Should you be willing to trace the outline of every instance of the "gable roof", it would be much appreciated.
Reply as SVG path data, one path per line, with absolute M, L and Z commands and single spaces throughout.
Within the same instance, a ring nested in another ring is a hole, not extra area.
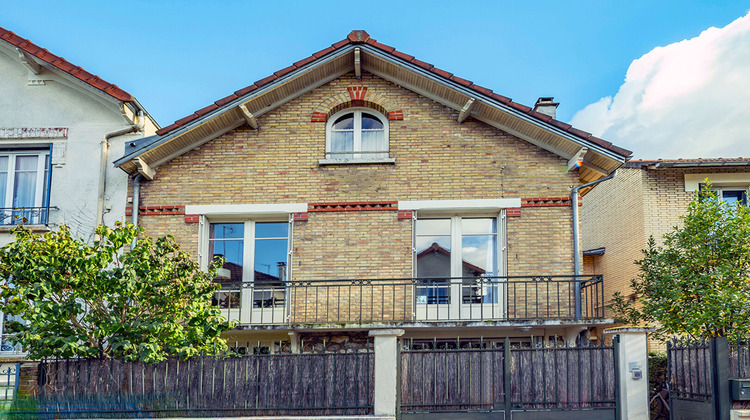
M 685 159 L 668 159 L 646 160 L 632 160 L 624 164 L 623 168 L 635 169 L 650 168 L 692 168 L 703 167 L 750 166 L 750 159 L 739 157 L 737 158 L 707 158 Z
M 157 136 L 129 151 L 114 164 L 131 174 L 139 169 L 135 157 L 155 167 L 245 123 L 241 105 L 256 118 L 284 103 L 308 91 L 355 69 L 354 54 L 360 54 L 361 69 L 457 110 L 462 110 L 469 100 L 474 100 L 471 116 L 568 159 L 574 159 L 583 148 L 587 149 L 581 170 L 581 179 L 596 179 L 613 171 L 628 159 L 631 152 L 513 101 L 486 88 L 473 83 L 372 39 L 366 31 L 355 30 L 342 40 L 221 99 L 157 131 Z
M 69 62 L 63 58 L 53 54 L 46 49 L 40 47 L 29 40 L 21 37 L 11 31 L 0 27 L 0 39 L 49 64 L 70 75 L 118 100 L 125 102 L 130 102 L 136 100 L 132 95 L 115 85 L 104 80 Z

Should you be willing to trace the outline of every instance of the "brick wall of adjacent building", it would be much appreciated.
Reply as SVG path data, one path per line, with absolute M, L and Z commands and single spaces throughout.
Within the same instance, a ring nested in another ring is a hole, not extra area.
M 583 250 L 606 247 L 605 254 L 591 259 L 597 259 L 597 274 L 604 274 L 605 296 L 605 304 L 611 303 L 611 296 L 616 290 L 625 293 L 629 290 L 631 281 L 637 274 L 637 267 L 632 263 L 640 257 L 646 240 L 644 226 L 644 202 L 643 171 L 639 169 L 626 169 L 620 168 L 613 179 L 601 183 L 584 196 L 581 212 L 581 246 Z M 611 316 L 610 310 L 605 310 L 606 315 Z
M 704 168 L 691 169 L 669 168 L 652 169 L 626 168 L 618 169 L 616 177 L 599 185 L 584 197 L 581 215 L 582 225 L 582 246 L 583 250 L 606 247 L 604 256 L 593 258 L 590 262 L 595 264 L 596 271 L 604 275 L 606 304 L 610 304 L 612 295 L 616 290 L 627 296 L 633 293 L 629 283 L 640 274 L 635 261 L 643 257 L 642 250 L 646 248 L 648 238 L 652 235 L 658 244 L 663 243 L 663 235 L 680 225 L 680 217 L 686 213 L 694 192 L 685 191 L 685 174 L 708 173 L 748 173 L 746 168 Z M 651 349 L 664 349 L 663 343 L 649 342 Z M 612 316 L 611 312 L 607 309 L 607 315 Z
M 456 111 L 369 74 L 364 74 L 361 80 L 346 75 L 299 97 L 260 117 L 258 132 L 243 125 L 159 167 L 154 180 L 142 184 L 140 206 L 160 206 L 226 204 L 312 203 L 329 202 L 567 197 L 571 186 L 578 184 L 577 172 L 567 172 L 565 160 L 518 138 L 470 118 L 458 125 Z M 293 278 L 411 277 L 411 224 L 409 220 L 398 220 L 396 211 L 352 211 L 348 212 L 309 213 L 308 220 L 294 222 Z M 403 112 L 403 120 L 390 120 L 390 156 L 397 162 L 390 164 L 320 166 L 318 162 L 325 155 L 325 123 L 311 121 L 311 114 L 321 102 L 332 96 L 346 93 L 349 86 L 363 86 L 397 104 Z M 569 205 L 558 207 L 523 207 L 520 217 L 509 217 L 507 224 L 508 250 L 508 271 L 510 275 L 571 274 L 573 270 L 572 253 L 571 209 Z M 141 222 L 149 235 L 172 234 L 190 253 L 197 253 L 198 226 L 174 215 L 142 215 Z

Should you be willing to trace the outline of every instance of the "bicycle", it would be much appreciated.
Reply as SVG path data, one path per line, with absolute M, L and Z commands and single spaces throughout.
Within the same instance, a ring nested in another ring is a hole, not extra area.
M 650 420 L 668 420 L 670 417 L 670 409 L 668 401 L 669 397 L 669 391 L 668 382 L 663 381 L 659 390 L 655 391 L 649 403 Z

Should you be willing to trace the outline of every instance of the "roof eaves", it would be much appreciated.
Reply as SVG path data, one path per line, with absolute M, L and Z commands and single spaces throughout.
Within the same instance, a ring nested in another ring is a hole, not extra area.
M 575 129 L 580 135 L 570 132 L 574 128 L 569 124 L 552 119 L 548 122 L 543 119 L 534 117 L 532 109 L 524 105 L 516 103 L 504 97 L 496 98 L 496 94 L 486 95 L 486 88 L 478 89 L 474 87 L 468 87 L 465 82 L 451 79 L 452 75 L 448 77 L 441 76 L 441 73 L 451 74 L 440 70 L 427 70 L 423 67 L 396 57 L 392 54 L 377 50 L 370 45 L 363 45 L 362 47 L 384 59 L 394 62 L 398 60 L 399 64 L 408 66 L 414 71 L 437 82 L 442 83 L 458 90 L 469 96 L 482 95 L 485 102 L 528 122 L 547 129 L 580 145 L 592 148 L 602 154 L 620 162 L 625 162 L 632 152 L 622 149 L 581 130 Z M 468 86 L 476 86 L 470 82 Z M 581 135 L 587 133 L 587 138 Z M 608 147 L 616 148 L 617 150 L 612 150 Z
M 348 52 L 355 47 L 350 45 L 349 48 L 340 48 L 336 52 L 321 60 L 318 59 L 306 62 L 303 66 L 261 85 L 257 81 L 252 85 L 255 89 L 244 88 L 201 109 L 190 115 L 179 120 L 172 124 L 157 131 L 156 139 L 145 147 L 133 151 L 113 163 L 117 167 L 151 149 L 163 144 L 202 123 L 224 113 L 228 112 L 236 106 L 264 93 L 289 79 L 298 75 L 304 71 L 308 71 Z M 242 91 L 243 95 L 236 95 Z M 165 134 L 159 134 L 160 130 Z
M 71 63 L 61 57 L 55 55 L 47 50 L 40 47 L 29 40 L 23 38 L 11 31 L 0 27 L 0 39 L 12 46 L 21 49 L 26 53 L 52 66 L 74 78 L 114 98 L 123 102 L 131 102 L 136 99 L 129 93 L 114 84 L 107 82 L 99 77 L 88 72 L 82 68 Z

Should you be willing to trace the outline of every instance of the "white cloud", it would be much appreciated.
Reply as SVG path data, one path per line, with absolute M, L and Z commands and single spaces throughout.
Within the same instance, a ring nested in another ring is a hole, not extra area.
M 614 97 L 605 97 L 577 112 L 570 123 L 576 127 L 588 131 L 617 145 L 633 150 L 635 158 L 750 157 L 750 13 L 721 28 L 708 28 L 697 37 L 654 49 L 631 63 L 623 83 Z

